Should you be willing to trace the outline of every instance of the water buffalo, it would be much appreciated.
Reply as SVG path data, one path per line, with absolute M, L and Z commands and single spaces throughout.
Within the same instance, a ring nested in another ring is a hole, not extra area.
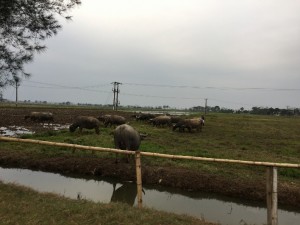
M 203 115 L 202 115 L 200 119 L 202 123 L 202 125 L 203 127 L 205 123 L 205 119 Z
M 164 115 L 162 116 L 158 116 L 152 119 L 150 119 L 150 123 L 154 124 L 152 125 L 155 126 L 165 126 L 163 125 L 171 126 L 171 117 L 169 116 Z
M 111 127 L 113 125 L 121 125 L 126 123 L 126 119 L 122 116 L 116 115 L 111 115 L 111 116 L 106 118 L 104 122 L 104 126 L 106 127 L 109 126 Z
M 190 133 L 193 130 L 191 129 L 196 129 L 197 131 L 201 131 L 204 124 L 204 120 L 201 118 L 198 118 L 194 119 L 184 119 L 180 121 L 173 126 L 173 131 L 175 131 L 178 127 L 179 131 L 184 131 L 185 128 L 189 130 Z
M 182 120 L 184 118 L 177 116 L 171 116 L 171 123 L 174 124 L 175 124 Z
M 50 112 L 31 112 L 30 114 L 25 116 L 24 118 L 25 120 L 30 119 L 31 121 L 38 122 L 52 122 L 54 121 L 53 114 Z
M 79 126 L 79 132 L 81 133 L 83 128 L 88 129 L 95 129 L 95 131 L 98 135 L 100 132 L 99 128 L 100 126 L 100 121 L 97 119 L 93 117 L 87 116 L 80 116 L 76 118 L 73 124 L 71 124 L 69 128 L 70 132 L 74 132 Z
M 104 126 L 106 127 L 110 126 L 111 127 L 113 125 L 119 125 L 124 124 L 126 123 L 126 119 L 122 116 L 114 115 L 104 114 L 106 115 L 101 115 L 97 118 L 98 120 L 103 122 Z
M 104 123 L 110 116 L 111 118 L 111 115 L 109 114 L 103 114 L 105 115 L 101 114 L 99 115 L 101 116 L 97 117 L 98 120 Z
M 152 119 L 156 117 L 154 114 L 148 113 L 140 113 L 136 115 L 135 116 L 136 120 L 139 121 L 144 121 Z
M 134 128 L 127 124 L 123 124 L 116 127 L 116 129 L 114 131 L 114 140 L 115 148 L 117 149 L 126 150 L 130 150 L 134 151 L 138 150 L 141 142 L 141 136 Z M 127 162 L 129 162 L 129 157 L 127 157 Z M 116 156 L 116 164 L 117 162 L 117 154 Z

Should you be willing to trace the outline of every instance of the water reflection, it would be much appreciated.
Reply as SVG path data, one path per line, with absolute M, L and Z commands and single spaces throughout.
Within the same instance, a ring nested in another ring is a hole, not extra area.
M 137 194 L 137 189 L 136 185 L 129 182 L 125 182 L 124 184 L 121 184 L 121 186 L 117 188 L 117 183 L 113 183 L 113 192 L 111 198 L 111 202 L 120 202 L 125 203 L 132 206 L 134 205 Z
M 143 204 L 148 207 L 154 208 L 160 210 L 182 214 L 188 214 L 199 218 L 203 218 L 208 221 L 217 222 L 221 224 L 258 224 L 266 224 L 267 213 L 264 206 L 251 202 L 237 201 L 236 199 L 228 198 L 196 192 L 191 192 L 157 186 L 152 186 L 144 185 Z M 107 179 L 103 180 L 98 180 L 79 178 L 66 177 L 58 174 L 39 172 L 21 169 L 5 169 L 0 167 L 0 179 L 4 182 L 17 183 L 34 189 L 41 192 L 50 192 L 74 199 L 84 199 L 106 203 L 118 201 L 126 203 L 130 205 L 137 205 L 137 190 L 134 182 L 120 182 L 116 180 Z M 299 211 L 290 211 L 278 209 L 279 224 L 299 225 L 300 215 Z

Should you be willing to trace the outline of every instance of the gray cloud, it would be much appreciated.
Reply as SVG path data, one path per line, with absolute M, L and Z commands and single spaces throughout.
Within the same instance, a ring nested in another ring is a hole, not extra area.
M 112 101 L 111 82 L 116 81 L 122 82 L 120 97 L 122 105 L 168 105 L 178 107 L 191 107 L 197 105 L 204 105 L 204 99 L 208 98 L 210 104 L 233 108 L 258 106 L 281 107 L 299 107 L 300 91 L 287 89 L 299 88 L 300 78 L 300 43 L 300 2 L 291 0 L 283 1 L 236 0 L 226 1 L 215 0 L 211 1 L 192 0 L 188 1 L 164 0 L 143 1 L 137 0 L 126 2 L 120 0 L 106 1 L 90 0 L 83 1 L 83 5 L 74 11 L 73 22 L 67 23 L 63 22 L 63 30 L 55 37 L 47 41 L 48 50 L 44 53 L 36 56 L 35 61 L 26 67 L 34 76 L 28 81 L 24 81 L 20 89 L 20 99 L 83 102 L 106 104 Z M 35 81 L 73 87 L 78 87 L 83 89 L 44 87 L 40 84 L 29 82 Z M 161 84 L 173 86 L 189 86 L 184 88 L 166 87 L 157 86 Z M 156 86 L 129 85 L 129 83 L 142 84 L 152 84 Z M 81 88 L 97 86 L 98 88 Z M 247 89 L 255 87 L 264 89 Z

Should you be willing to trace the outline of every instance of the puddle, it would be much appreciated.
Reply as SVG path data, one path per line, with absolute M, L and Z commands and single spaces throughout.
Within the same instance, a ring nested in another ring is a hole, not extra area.
M 0 135 L 8 137 L 18 137 L 25 134 L 34 134 L 35 132 L 28 129 L 24 127 L 20 126 L 9 126 L 7 127 L 0 127 Z M 59 124 L 51 124 L 41 123 L 40 125 L 44 128 L 48 128 L 48 129 L 57 131 L 59 130 L 68 129 L 70 125 L 68 124 L 63 125 Z
M 27 129 L 23 127 L 17 126 L 11 126 L 7 127 L 0 127 L 0 135 L 5 136 L 11 137 L 15 137 L 25 134 L 33 134 L 34 132 Z
M 49 128 L 56 131 L 65 129 L 69 129 L 70 124 L 60 125 L 62 124 L 51 124 L 51 122 L 48 126 L 48 124 L 42 124 L 43 128 Z

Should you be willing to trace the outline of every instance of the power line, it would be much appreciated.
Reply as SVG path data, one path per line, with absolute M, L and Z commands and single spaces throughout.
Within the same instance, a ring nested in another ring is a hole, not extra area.
M 204 99 L 205 98 L 196 97 L 198 98 L 188 97 L 181 97 L 167 96 L 163 96 L 147 95 L 138 94 L 126 93 L 121 93 L 124 95 L 133 96 L 140 97 L 155 98 L 170 99 L 179 99 L 194 100 Z
M 29 82 L 38 84 L 47 85 L 49 86 L 38 86 L 22 85 L 28 87 L 40 88 L 57 89 L 75 89 L 87 91 L 92 92 L 109 93 L 109 91 L 93 90 L 86 88 L 89 87 L 94 87 L 107 86 L 107 84 L 100 85 L 88 86 L 83 87 L 69 86 L 56 84 L 50 83 L 41 82 L 31 81 L 26 81 Z
M 184 88 L 203 89 L 209 89 L 228 90 L 256 90 L 275 91 L 300 91 L 300 88 L 275 88 L 257 87 L 222 87 L 206 86 L 204 87 L 200 86 L 196 86 L 178 85 L 174 85 L 156 84 L 150 84 L 132 83 L 122 83 L 125 85 L 142 86 L 157 87 L 161 87 L 166 88 L 164 87 L 173 88 Z
M 39 86 L 25 85 L 21 85 L 25 87 L 41 88 L 44 89 L 42 88 L 47 89 L 64 89 L 62 90 L 69 89 L 76 89 L 84 91 L 99 93 L 110 93 L 110 91 L 94 90 L 86 89 L 82 88 L 78 88 L 64 87 L 66 88 L 58 87 L 43 87 Z
M 37 84 L 44 85 L 48 86 L 38 86 L 22 85 L 24 86 L 38 88 L 61 89 L 72 89 L 92 92 L 99 93 L 106 93 L 110 94 L 112 92 L 108 91 L 91 89 L 90 88 L 104 87 L 109 85 L 114 84 L 113 92 L 114 94 L 113 106 L 115 110 L 119 104 L 118 95 L 120 91 L 118 84 L 122 84 L 118 82 L 113 82 L 109 84 L 102 84 L 87 86 L 70 86 L 51 83 L 24 80 L 24 81 Z M 142 86 L 146 87 L 179 88 L 185 88 L 204 89 L 227 90 L 235 90 L 239 91 L 250 90 L 275 91 L 299 91 L 300 89 L 294 88 L 260 88 L 256 87 L 248 88 L 223 87 L 210 87 L 190 86 L 182 85 L 178 86 L 174 85 L 154 84 L 149 84 L 127 83 L 122 83 L 124 85 Z M 142 94 L 122 93 L 123 95 L 147 98 L 173 99 L 190 100 L 195 100 L 197 101 L 210 99 L 208 100 L 238 105 L 242 105 L 251 106 L 254 104 L 248 104 L 244 103 L 218 99 L 213 98 L 193 97 L 178 97 L 172 96 L 146 95 Z
M 166 88 L 164 87 L 173 88 L 182 88 L 203 89 L 207 89 L 228 90 L 251 90 L 258 91 L 256 90 L 269 91 L 300 91 L 300 88 L 276 88 L 256 87 L 227 87 L 203 86 L 196 86 L 180 85 L 176 85 L 156 84 L 152 84 L 132 83 L 121 83 L 124 85 L 140 86 L 149 87 L 159 87 Z M 34 83 L 48 85 L 55 86 L 63 88 L 77 89 L 96 88 L 108 86 L 111 84 L 100 84 L 88 86 L 69 86 L 56 84 L 50 83 L 41 82 L 24 80 L 24 81 Z
M 239 102 L 235 102 L 226 100 L 222 100 L 213 98 L 209 98 L 209 100 L 213 100 L 213 101 L 226 103 L 238 105 L 253 106 L 253 104 L 248 104 Z

